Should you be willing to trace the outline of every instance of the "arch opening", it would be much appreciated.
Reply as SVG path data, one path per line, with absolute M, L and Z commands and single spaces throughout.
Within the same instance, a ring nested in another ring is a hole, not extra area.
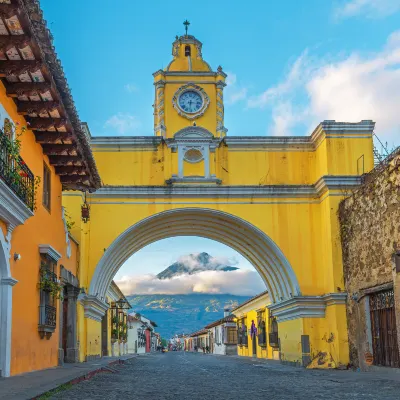
M 108 288 L 113 278 L 119 269 L 129 258 L 133 254 L 144 247 L 159 240 L 176 236 L 198 236 L 214 240 L 230 247 L 239 253 L 251 263 L 258 272 L 263 280 L 270 295 L 271 301 L 276 303 L 301 294 L 295 273 L 283 253 L 270 237 L 253 225 L 246 221 L 231 214 L 211 209 L 197 208 L 184 208 L 170 211 L 165 211 L 146 218 L 132 226 L 115 239 L 106 251 L 96 267 L 89 288 L 89 295 L 104 299 Z

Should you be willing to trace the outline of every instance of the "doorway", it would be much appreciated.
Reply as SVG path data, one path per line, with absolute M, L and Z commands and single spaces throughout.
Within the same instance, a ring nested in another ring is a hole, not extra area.
M 398 346 L 396 324 L 395 306 L 394 299 L 394 290 L 389 290 L 376 293 L 370 296 L 369 300 L 373 351 L 373 364 L 378 366 L 395 367 L 400 367 L 399 351 Z
M 102 357 L 108 356 L 108 309 L 104 315 L 103 314 L 102 321 Z
M 253 357 L 257 357 L 257 341 L 256 336 L 253 332 L 252 337 L 252 353 Z

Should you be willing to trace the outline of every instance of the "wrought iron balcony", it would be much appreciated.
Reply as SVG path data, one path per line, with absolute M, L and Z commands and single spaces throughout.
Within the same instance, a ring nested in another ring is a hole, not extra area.
M 4 181 L 7 185 L 28 207 L 32 212 L 34 208 L 35 179 L 33 174 L 21 157 L 12 157 L 12 143 L 8 137 L 0 130 L 0 179 Z

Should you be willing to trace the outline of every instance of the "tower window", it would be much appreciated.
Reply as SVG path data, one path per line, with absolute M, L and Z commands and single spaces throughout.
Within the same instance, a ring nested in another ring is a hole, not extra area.
M 191 56 L 191 49 L 189 45 L 185 46 L 185 56 Z

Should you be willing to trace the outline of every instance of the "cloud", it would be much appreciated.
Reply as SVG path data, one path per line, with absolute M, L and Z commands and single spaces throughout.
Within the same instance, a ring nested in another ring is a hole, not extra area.
M 136 85 L 131 83 L 129 83 L 124 86 L 126 87 L 124 87 L 127 92 L 132 93 L 133 93 L 138 91 L 138 89 Z
M 237 78 L 236 74 L 232 73 L 227 73 L 226 85 L 227 84 L 224 95 L 224 103 L 228 105 L 232 105 L 247 98 L 248 89 L 237 84 Z
M 226 294 L 252 296 L 265 290 L 265 285 L 260 276 L 256 271 L 248 270 L 236 270 L 231 272 L 215 271 L 206 271 L 191 275 L 183 275 L 163 280 L 157 279 L 155 275 L 127 276 L 123 276 L 120 280 L 116 282 L 125 295 L 138 294 L 180 294 L 203 293 Z
M 110 128 L 116 131 L 122 135 L 133 132 L 140 128 L 141 124 L 137 117 L 132 115 L 128 113 L 117 113 L 111 117 L 105 122 L 104 127 L 106 128 Z
M 259 108 L 270 108 L 273 122 L 271 128 L 273 134 L 282 135 L 292 135 L 295 127 L 302 124 L 309 130 L 325 119 L 350 122 L 355 122 L 365 119 L 374 119 L 377 123 L 377 133 L 386 140 L 393 141 L 399 135 L 400 127 L 398 116 L 398 104 L 400 104 L 400 30 L 390 35 L 385 46 L 380 52 L 362 56 L 356 53 L 334 60 L 311 57 L 306 51 L 295 61 L 283 81 L 265 91 L 259 95 L 248 99 L 248 107 Z
M 185 266 L 190 269 L 198 268 L 202 266 L 201 260 L 196 257 L 201 253 L 192 253 L 192 254 L 180 256 L 177 261 Z M 210 256 L 207 265 L 209 267 L 216 267 L 221 265 L 228 266 L 233 266 L 238 264 L 238 262 L 235 258 L 231 258 L 223 256 L 215 256 L 217 257 Z
M 336 18 L 340 19 L 358 16 L 364 16 L 370 18 L 382 18 L 393 14 L 400 10 L 400 0 L 349 0 L 337 7 L 334 14 Z

